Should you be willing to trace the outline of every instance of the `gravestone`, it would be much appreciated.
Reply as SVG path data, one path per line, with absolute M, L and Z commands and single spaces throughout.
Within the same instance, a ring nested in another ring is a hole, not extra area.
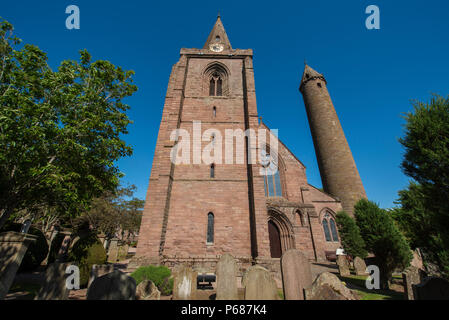
M 37 237 L 36 236 L 23 233 L 14 232 L 10 231 L 11 232 L 5 232 L 0 234 L 0 300 L 3 300 L 10 288 L 13 282 L 18 269 L 27 250 L 30 244 L 36 241 Z
M 449 300 L 449 282 L 445 279 L 434 277 L 429 277 L 421 283 L 417 285 L 412 285 L 414 293 L 415 300 Z
M 354 260 L 354 267 L 356 275 L 367 275 L 366 269 L 366 265 L 365 261 L 361 258 L 359 257 L 355 257 Z
M 284 298 L 286 300 L 304 300 L 304 289 L 310 287 L 312 284 L 312 276 L 311 267 L 308 258 L 298 250 L 294 249 L 289 249 L 281 256 L 281 269 L 283 286 Z
M 217 264 L 216 269 L 217 284 L 216 295 L 216 300 L 238 300 L 237 277 L 238 267 L 236 262 L 232 255 L 228 254 L 223 254 L 220 258 Z
M 141 300 L 160 300 L 160 297 L 161 293 L 153 282 L 149 280 L 145 280 L 140 283 L 139 284 L 136 289 L 136 299 Z
M 244 298 L 246 300 L 279 300 L 276 283 L 269 271 L 261 266 L 255 265 L 248 268 L 244 275 L 242 280 L 242 284 L 245 289 Z
M 111 273 L 109 273 L 98 278 L 93 281 L 87 292 L 87 300 L 134 300 L 136 291 L 136 283 L 133 278 L 118 270 L 116 270 Z
M 114 265 L 112 264 L 106 264 L 102 265 L 93 265 L 90 273 L 90 277 L 88 283 L 88 287 L 90 286 L 93 281 L 97 278 L 114 271 Z
M 419 269 L 413 266 L 410 266 L 406 271 L 402 273 L 403 282 L 404 290 L 404 295 L 406 300 L 415 300 L 414 292 L 413 289 L 413 285 L 419 284 L 421 281 L 421 277 L 419 271 Z
M 107 257 L 108 262 L 114 263 L 117 262 L 118 258 L 118 239 L 111 239 L 110 242 L 108 252 L 108 259 Z
M 192 270 L 191 268 L 184 264 L 176 267 L 174 271 L 174 278 L 173 295 L 172 300 L 196 300 L 197 282 L 197 272 Z
M 421 252 L 419 248 L 418 248 L 413 251 L 413 258 L 410 264 L 412 266 L 422 270 L 425 270 L 422 257 Z
M 45 272 L 43 281 L 42 286 L 38 292 L 34 300 L 68 300 L 70 290 L 67 288 L 66 281 L 68 275 L 66 272 L 67 267 L 71 265 L 71 263 L 51 263 L 47 268 Z
M 305 289 L 305 299 L 308 300 L 357 300 L 357 299 L 353 292 L 349 289 L 339 280 L 337 276 L 328 272 L 324 272 L 319 275 L 310 288 Z
M 337 255 L 337 263 L 340 276 L 341 276 L 345 277 L 350 275 L 349 265 L 346 255 Z
M 129 246 L 129 245 L 125 243 L 122 245 L 118 246 L 117 260 L 120 261 L 126 259 L 128 254 Z

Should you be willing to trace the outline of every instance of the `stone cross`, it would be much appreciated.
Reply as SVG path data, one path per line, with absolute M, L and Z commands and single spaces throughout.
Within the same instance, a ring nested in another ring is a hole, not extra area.
M 234 258 L 229 254 L 223 254 L 220 258 L 217 264 L 216 269 L 217 283 L 216 296 L 216 300 L 238 300 L 238 292 L 236 279 L 237 279 L 238 266 Z
M 289 249 L 281 256 L 281 269 L 283 286 L 284 298 L 286 300 L 304 300 L 304 290 L 312 285 L 312 276 L 311 267 L 308 258 L 298 250 L 294 249 Z
M 242 282 L 243 286 L 245 289 L 245 293 L 244 300 L 279 300 L 279 296 L 277 290 L 277 286 L 275 281 L 272 276 L 268 270 L 259 265 L 255 265 L 248 268 L 243 277 Z
M 174 269 L 174 275 L 173 300 L 196 300 L 197 282 L 197 272 L 192 270 L 191 268 L 184 264 L 183 264 Z

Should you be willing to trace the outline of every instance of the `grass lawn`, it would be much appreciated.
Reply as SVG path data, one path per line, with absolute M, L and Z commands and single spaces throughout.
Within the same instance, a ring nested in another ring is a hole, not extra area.
M 367 289 L 365 285 L 365 281 L 368 276 L 363 276 L 351 275 L 346 277 L 339 277 L 341 281 L 352 285 L 351 288 L 361 295 L 361 300 L 403 300 L 404 298 L 403 293 L 392 290 L 383 290 Z

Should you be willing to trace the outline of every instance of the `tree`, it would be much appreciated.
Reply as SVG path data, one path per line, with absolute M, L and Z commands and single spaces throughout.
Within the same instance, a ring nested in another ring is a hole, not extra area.
M 367 255 L 367 252 L 365 248 L 365 243 L 360 233 L 360 230 L 357 225 L 353 218 L 351 218 L 345 211 L 339 211 L 336 216 L 336 220 L 338 227 L 342 245 L 346 253 L 354 257 L 358 256 L 359 258 L 365 259 Z
M 354 212 L 357 225 L 359 227 L 361 235 L 366 245 L 367 250 L 375 255 L 377 265 L 380 271 L 380 281 L 382 289 L 388 289 L 389 284 L 393 271 L 398 268 L 404 269 L 409 266 L 412 256 L 410 248 L 405 238 L 399 230 L 391 217 L 386 210 L 382 209 L 376 204 L 366 199 L 360 199 L 354 207 Z
M 128 240 L 130 236 L 135 235 L 139 231 L 144 201 L 133 197 L 136 187 L 132 184 L 131 186 L 118 188 L 115 192 L 107 192 L 100 197 L 93 199 L 91 208 L 80 216 L 79 220 L 74 224 L 81 224 L 85 221 L 87 221 L 91 229 L 97 232 L 103 233 L 108 240 L 116 236 L 123 241 Z
M 410 112 L 403 116 L 406 120 L 404 137 L 398 140 L 405 149 L 404 159 L 401 166 L 404 173 L 414 179 L 409 184 L 408 188 L 399 192 L 399 201 L 400 207 L 393 210 L 392 215 L 406 235 L 413 247 L 420 247 L 425 254 L 427 264 L 436 264 L 445 277 L 449 277 L 449 235 L 447 231 L 449 226 L 449 99 L 434 94 L 429 103 L 413 102 L 414 112 Z
M 90 54 L 86 50 L 80 51 L 80 61 L 64 60 L 56 71 L 52 70 L 47 63 L 47 55 L 37 47 L 27 44 L 18 49 L 19 41 L 13 34 L 13 25 L 0 19 L 0 205 L 0 228 L 14 212 L 25 208 L 30 209 L 44 205 L 55 208 L 66 215 L 75 216 L 87 208 L 91 200 L 107 191 L 115 190 L 122 175 L 115 163 L 121 157 L 131 155 L 132 149 L 120 137 L 127 132 L 127 127 L 130 121 L 125 113 L 130 107 L 123 103 L 123 99 L 133 94 L 138 88 L 132 84 L 133 71 L 125 71 L 109 62 L 102 60 L 92 62 Z

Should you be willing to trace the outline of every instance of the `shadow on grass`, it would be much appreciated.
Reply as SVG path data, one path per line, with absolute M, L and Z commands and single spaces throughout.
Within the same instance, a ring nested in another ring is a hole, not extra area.
M 404 300 L 404 294 L 393 290 L 382 290 L 370 289 L 366 288 L 365 281 L 368 276 L 358 276 L 352 275 L 347 277 L 339 276 L 340 280 L 346 283 L 349 288 L 357 291 L 361 296 L 361 300 Z

